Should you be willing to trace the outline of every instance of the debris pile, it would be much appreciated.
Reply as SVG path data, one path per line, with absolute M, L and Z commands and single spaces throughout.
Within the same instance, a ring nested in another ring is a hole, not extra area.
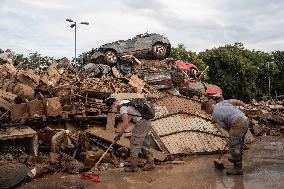
M 59 172 L 78 173 L 84 170 L 93 168 L 95 164 L 113 141 L 115 132 L 119 130 L 122 120 L 119 114 L 109 113 L 103 100 L 113 95 L 118 100 L 133 98 L 146 98 L 152 102 L 156 112 L 156 116 L 152 121 L 151 138 L 152 142 L 152 152 L 156 161 L 164 161 L 175 155 L 183 155 L 199 153 L 213 153 L 222 150 L 226 143 L 228 136 L 221 133 L 211 121 L 210 117 L 200 110 L 200 100 L 181 96 L 173 96 L 171 91 L 175 88 L 172 71 L 177 69 L 174 59 L 154 60 L 139 60 L 130 55 L 123 63 L 128 65 L 109 66 L 90 63 L 80 69 L 73 67 L 67 59 L 52 64 L 45 70 L 17 69 L 9 62 L 0 65 L 0 137 L 1 144 L 0 157 L 0 165 L 10 163 L 14 164 L 21 163 L 26 165 L 31 171 L 26 173 L 29 178 L 36 178 L 43 174 L 51 172 Z M 284 115 L 284 101 L 270 101 L 268 102 L 253 102 L 246 113 L 252 120 L 253 126 L 252 130 L 255 135 L 267 134 L 272 135 L 283 133 Z M 126 130 L 123 138 L 115 144 L 99 165 L 98 170 L 104 170 L 124 166 L 129 154 L 131 127 Z M 140 164 L 145 164 L 145 159 L 141 158 Z
M 248 117 L 251 118 L 252 126 L 252 133 L 255 135 L 269 135 L 274 136 L 279 135 L 284 132 L 284 102 L 280 100 L 267 100 L 269 101 L 252 102 L 247 109 L 246 113 L 247 113 Z
M 0 137 L 2 149 L 1 152 L 1 161 L 7 161 L 13 163 L 15 161 L 23 163 L 31 167 L 37 167 L 42 164 L 45 170 L 40 172 L 66 171 L 70 173 L 76 173 L 86 166 L 82 163 L 94 162 L 99 158 L 108 142 L 102 138 L 100 142 L 96 140 L 90 140 L 91 136 L 86 129 L 93 127 L 100 127 L 104 128 L 107 122 L 108 118 L 107 110 L 103 100 L 115 93 L 139 93 L 147 94 L 153 91 L 152 95 L 159 93 L 147 85 L 144 89 L 145 82 L 142 86 L 136 84 L 140 79 L 115 78 L 108 76 L 100 78 L 91 77 L 87 74 L 75 70 L 67 60 L 63 60 L 52 65 L 46 70 L 16 69 L 12 64 L 8 63 L 0 65 Z M 103 162 L 109 163 L 113 166 L 117 166 L 118 162 L 116 156 L 112 154 L 112 157 L 106 157 Z M 39 159 L 31 158 L 38 155 Z

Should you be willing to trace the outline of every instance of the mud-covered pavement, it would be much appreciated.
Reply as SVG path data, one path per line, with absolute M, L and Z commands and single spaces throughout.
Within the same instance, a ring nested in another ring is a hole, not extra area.
M 269 188 L 278 189 L 283 188 L 284 184 L 284 137 L 271 137 L 265 136 L 258 139 L 260 140 L 249 146 L 251 149 L 246 150 L 244 156 L 244 176 L 226 176 L 224 172 L 214 169 L 213 160 L 219 155 L 198 155 L 184 158 L 182 159 L 186 162 L 182 164 L 170 164 L 158 165 L 154 171 L 148 172 L 125 173 L 122 169 L 110 170 L 101 173 L 102 179 L 102 183 L 78 182 L 80 181 L 78 176 L 70 176 L 54 175 L 35 180 L 18 188 L 36 188 L 40 189 L 53 188 L 57 185 L 57 188 L 82 188 L 83 184 L 87 188 L 94 188 L 98 189 L 102 188 L 106 189 L 135 188 L 164 188 L 186 188 L 199 189 L 204 188 L 221 189 L 226 188 L 235 189 L 252 188 L 265 189 Z M 223 161 L 226 167 L 230 166 L 229 162 L 225 160 L 224 156 Z

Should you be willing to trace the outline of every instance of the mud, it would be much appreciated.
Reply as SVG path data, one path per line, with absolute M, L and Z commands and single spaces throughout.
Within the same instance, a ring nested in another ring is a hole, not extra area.
M 199 155 L 182 158 L 185 162 L 182 164 L 170 164 L 156 165 L 156 170 L 148 172 L 125 173 L 122 168 L 101 172 L 102 182 L 98 183 L 83 182 L 85 188 L 92 189 L 92 188 L 101 189 L 117 189 L 121 188 L 128 189 L 145 188 L 166 189 L 183 188 L 200 189 L 204 188 L 217 189 L 249 189 L 253 188 L 264 189 L 278 189 L 283 188 L 284 184 L 284 137 L 272 137 L 266 136 L 257 138 L 260 140 L 249 146 L 249 149 L 244 152 L 244 176 L 226 176 L 224 171 L 214 169 L 213 160 L 219 156 L 217 155 Z M 61 175 L 52 175 L 29 183 L 26 185 L 18 188 L 53 188 L 55 182 L 62 187 L 60 188 L 65 188 L 82 186 L 82 181 L 78 180 L 79 176 L 64 176 L 64 180 Z M 226 168 L 230 167 L 230 163 L 223 156 L 222 160 Z M 70 181 L 66 182 L 67 177 Z

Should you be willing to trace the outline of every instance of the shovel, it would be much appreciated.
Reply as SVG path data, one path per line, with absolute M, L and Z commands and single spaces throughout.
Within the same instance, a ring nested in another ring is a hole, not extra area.
M 94 167 L 95 170 L 98 171 L 98 168 L 97 168 L 99 164 L 105 156 L 115 143 L 115 141 L 113 142 L 112 143 L 103 154 L 101 157 L 96 163 Z

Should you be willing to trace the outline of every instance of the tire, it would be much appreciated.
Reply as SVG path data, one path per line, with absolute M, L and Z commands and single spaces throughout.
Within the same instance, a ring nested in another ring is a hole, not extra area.
M 106 51 L 105 54 L 104 59 L 107 64 L 113 65 L 117 63 L 118 58 L 115 52 L 110 50 Z
M 152 50 L 153 56 L 157 59 L 161 59 L 159 60 L 166 58 L 167 54 L 167 46 L 165 44 L 157 43 L 159 44 L 155 44 L 152 48 Z

